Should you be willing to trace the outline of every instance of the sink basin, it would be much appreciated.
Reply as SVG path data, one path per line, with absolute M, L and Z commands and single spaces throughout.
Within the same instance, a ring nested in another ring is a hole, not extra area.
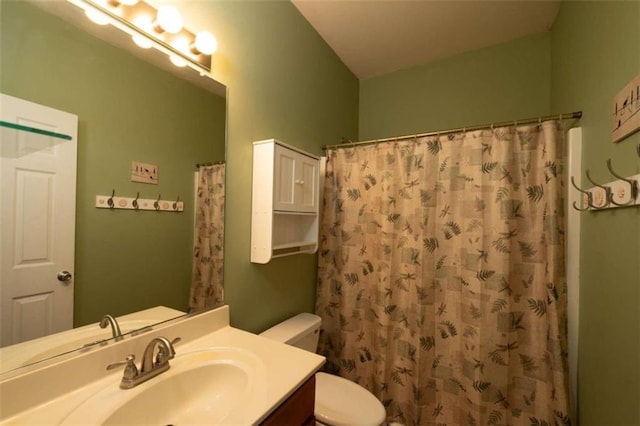
M 215 348 L 178 355 L 170 362 L 171 366 L 168 371 L 129 390 L 119 389 L 119 375 L 104 388 L 91 396 L 68 415 L 63 424 L 67 425 L 92 423 L 107 425 L 145 425 L 232 424 L 246 423 L 244 416 L 247 401 L 258 402 L 266 397 L 266 371 L 260 359 L 250 352 L 235 348 Z

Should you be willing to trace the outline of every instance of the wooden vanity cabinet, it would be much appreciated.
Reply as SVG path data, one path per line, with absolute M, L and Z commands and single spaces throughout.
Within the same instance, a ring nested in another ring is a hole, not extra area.
M 264 426 L 311 426 L 315 425 L 314 407 L 315 401 L 315 375 L 309 379 L 268 417 L 260 424 Z

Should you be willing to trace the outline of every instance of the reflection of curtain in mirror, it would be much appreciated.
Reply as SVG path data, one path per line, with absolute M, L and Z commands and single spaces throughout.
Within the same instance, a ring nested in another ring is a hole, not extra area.
M 569 421 L 567 364 L 566 293 L 563 259 L 563 217 L 562 128 L 557 122 L 545 122 L 541 126 L 509 127 L 328 151 L 319 265 L 317 312 L 323 318 L 319 353 L 327 356 L 327 368 L 368 388 L 386 405 L 387 419 L 409 425 L 565 424 Z
M 223 264 L 224 230 L 225 188 L 225 164 L 217 164 L 212 166 L 200 166 L 198 172 L 198 182 L 196 204 L 193 269 L 193 275 L 189 301 L 189 312 L 222 305 L 223 301 Z

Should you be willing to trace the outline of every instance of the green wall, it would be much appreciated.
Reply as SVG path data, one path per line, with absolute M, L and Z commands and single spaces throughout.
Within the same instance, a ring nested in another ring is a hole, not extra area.
M 225 99 L 206 92 L 99 40 L 24 2 L 1 1 L 1 63 L 0 92 L 73 113 L 79 116 L 75 285 L 75 326 L 97 321 L 106 313 L 118 315 L 157 305 L 186 310 L 190 284 L 193 225 L 193 178 L 196 162 L 223 160 L 225 139 Z M 185 212 L 180 214 L 122 210 L 112 211 L 95 208 L 95 195 L 110 194 L 113 189 L 117 195 L 145 198 L 154 198 L 161 194 L 163 199 L 173 199 L 179 195 L 185 202 Z M 159 165 L 159 185 L 152 185 L 130 182 L 131 160 Z
M 436 62 L 361 81 L 359 137 L 363 140 L 411 134 L 532 117 L 549 113 L 550 91 L 550 33 L 522 38 L 499 46 L 481 49 Z
M 225 247 L 225 301 L 230 307 L 232 325 L 251 331 L 260 331 L 296 313 L 315 310 L 316 255 L 298 255 L 274 259 L 267 265 L 250 264 L 251 192 L 252 141 L 274 138 L 316 154 L 322 154 L 321 145 L 338 142 L 341 136 L 357 139 L 358 81 L 289 1 L 234 1 L 229 2 L 202 2 L 198 4 L 199 14 L 214 32 L 219 42 L 219 51 L 214 59 L 214 76 L 228 87 L 227 198 Z
M 636 207 L 582 214 L 579 355 L 578 381 L 579 421 L 581 425 L 640 425 L 640 209 Z M 640 159 L 634 150 L 640 142 L 640 132 L 614 145 L 610 138 L 613 97 L 640 72 L 640 1 L 576 2 L 564 1 L 552 30 L 552 111 L 581 109 L 584 115 L 580 122 L 583 129 L 583 169 L 590 169 L 593 178 L 603 182 L 612 180 L 604 163 L 610 157 L 615 168 L 624 175 L 640 174 Z

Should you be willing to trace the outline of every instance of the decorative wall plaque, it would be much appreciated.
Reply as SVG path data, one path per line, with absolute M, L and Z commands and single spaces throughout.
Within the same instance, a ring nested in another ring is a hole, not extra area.
M 640 129 L 640 73 L 614 97 L 614 103 L 612 137 L 612 142 L 616 143 Z

